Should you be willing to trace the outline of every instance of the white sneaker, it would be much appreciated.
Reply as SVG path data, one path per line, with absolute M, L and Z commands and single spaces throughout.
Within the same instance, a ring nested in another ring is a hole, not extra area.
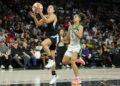
M 1 69 L 5 69 L 5 66 L 3 65 L 1 65 Z
M 50 59 L 49 58 L 48 64 L 44 67 L 47 68 L 51 68 L 55 63 L 55 61 Z
M 65 66 L 68 68 L 70 68 L 70 66 L 68 65 Z
M 9 69 L 13 69 L 12 65 L 9 65 Z
M 59 65 L 62 66 L 62 65 L 61 61 Z
M 50 82 L 48 83 L 50 84 L 54 84 L 58 78 L 58 76 L 56 75 L 52 75 L 52 78 Z
M 112 64 L 112 68 L 115 68 L 115 66 L 116 65 Z

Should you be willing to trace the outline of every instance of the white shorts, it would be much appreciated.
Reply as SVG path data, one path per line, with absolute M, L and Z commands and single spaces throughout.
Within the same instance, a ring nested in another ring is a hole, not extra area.
M 73 52 L 75 52 L 79 53 L 79 52 L 81 48 L 81 46 L 79 45 L 75 45 L 73 46 L 69 45 L 67 51 L 65 53 L 66 56 L 72 57 Z

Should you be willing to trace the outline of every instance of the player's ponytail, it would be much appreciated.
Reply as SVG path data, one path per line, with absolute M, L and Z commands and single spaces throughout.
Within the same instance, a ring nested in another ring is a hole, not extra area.
M 88 19 L 87 18 L 86 14 L 82 13 L 79 14 L 79 15 L 81 19 L 80 23 L 82 24 L 86 24 Z

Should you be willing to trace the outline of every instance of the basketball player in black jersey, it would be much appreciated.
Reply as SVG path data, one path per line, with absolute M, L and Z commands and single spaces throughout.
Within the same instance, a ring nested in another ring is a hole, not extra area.
M 53 5 L 49 5 L 47 9 L 47 11 L 48 15 L 46 16 L 44 15 L 42 11 L 44 10 L 41 8 L 37 10 L 39 13 L 41 17 L 41 20 L 39 20 L 37 19 L 35 14 L 31 12 L 30 13 L 30 14 L 33 18 L 35 22 L 36 26 L 40 26 L 45 23 L 46 25 L 47 23 L 47 27 L 46 31 L 47 35 L 48 38 L 44 40 L 41 44 L 43 48 L 46 52 L 49 58 L 48 64 L 44 67 L 49 68 L 51 68 L 52 72 L 52 81 L 51 79 L 50 84 L 52 84 L 56 82 L 57 78 L 57 76 L 55 70 L 55 65 L 56 67 L 55 63 L 55 59 L 54 61 L 55 57 L 55 51 L 56 45 L 58 42 L 58 37 L 59 39 L 57 32 L 57 26 L 56 28 L 57 24 L 57 16 L 54 14 L 55 10 L 54 6 Z

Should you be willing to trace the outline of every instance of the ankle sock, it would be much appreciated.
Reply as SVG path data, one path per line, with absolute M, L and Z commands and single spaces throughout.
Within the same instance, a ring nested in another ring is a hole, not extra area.
M 48 56 L 50 60 L 53 60 L 52 56 Z
M 56 75 L 56 72 L 54 71 L 52 71 L 52 75 Z

